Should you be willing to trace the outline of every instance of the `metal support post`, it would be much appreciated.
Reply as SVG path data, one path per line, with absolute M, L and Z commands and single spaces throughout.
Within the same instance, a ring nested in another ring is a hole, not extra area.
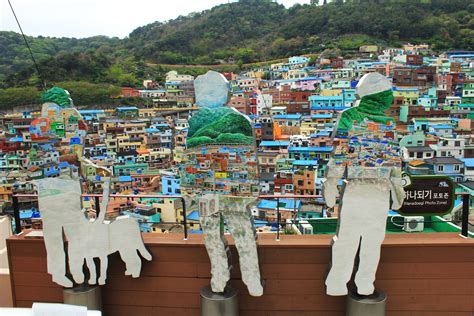
M 237 290 L 229 286 L 226 287 L 223 293 L 214 293 L 209 285 L 205 287 L 200 290 L 201 304 L 201 316 L 239 316 L 238 292 Z
M 353 291 L 350 291 L 347 297 L 346 312 L 346 316 L 385 316 L 386 304 L 387 297 L 385 293 L 376 291 L 372 295 L 368 296 L 362 296 Z
M 16 234 L 20 234 L 22 231 L 20 216 L 19 204 L 18 197 L 14 195 L 12 197 L 12 203 L 14 214 L 15 228 L 15 232 Z
M 462 216 L 462 226 L 461 235 L 466 238 L 468 238 L 469 232 L 468 230 L 469 226 L 469 213 L 470 195 L 468 194 L 464 194 L 463 197 Z
M 99 196 L 95 196 L 95 200 L 96 214 L 96 218 L 98 218 L 101 210 L 100 209 L 100 200 Z
M 275 240 L 280 241 L 280 224 L 281 220 L 280 207 L 280 200 L 281 199 L 277 198 L 277 239 Z
M 184 233 L 184 240 L 187 240 L 188 238 L 187 224 L 187 220 L 186 215 L 187 217 L 186 210 L 186 206 L 185 199 L 183 198 L 181 198 L 182 200 L 183 217 Z
M 79 306 L 85 306 L 89 310 L 95 310 L 102 311 L 102 306 L 101 287 L 97 286 L 90 286 L 85 284 L 69 289 L 63 289 L 63 296 L 64 304 L 74 305 Z

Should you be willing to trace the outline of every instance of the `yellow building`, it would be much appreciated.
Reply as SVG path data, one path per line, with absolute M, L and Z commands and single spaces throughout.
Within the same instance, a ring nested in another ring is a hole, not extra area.
M 416 105 L 418 101 L 420 94 L 419 90 L 416 88 L 397 88 L 397 89 L 393 91 L 394 98 L 401 97 L 403 97 L 404 100 L 403 105 Z
M 321 96 L 338 96 L 342 94 L 342 89 L 322 89 L 320 93 Z
M 215 178 L 222 179 L 224 179 L 228 177 L 228 176 L 227 172 L 215 172 Z

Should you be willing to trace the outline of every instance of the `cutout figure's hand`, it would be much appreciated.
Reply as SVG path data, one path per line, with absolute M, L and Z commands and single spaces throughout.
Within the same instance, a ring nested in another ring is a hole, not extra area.
M 334 207 L 336 203 L 336 199 L 338 195 L 337 184 L 338 181 L 334 179 L 327 179 L 323 181 L 323 194 L 325 201 L 326 205 L 330 208 Z

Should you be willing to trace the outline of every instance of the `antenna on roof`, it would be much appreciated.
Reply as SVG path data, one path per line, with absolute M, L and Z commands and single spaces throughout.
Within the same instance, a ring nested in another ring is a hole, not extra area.
M 18 19 L 10 1 L 11 0 L 8 0 L 9 5 L 19 28 L 25 43 L 28 49 L 32 60 L 34 64 L 40 80 L 44 91 L 45 89 L 46 91 L 46 86 L 42 76 L 38 65 L 35 59 L 27 39 L 23 31 L 20 23 Z

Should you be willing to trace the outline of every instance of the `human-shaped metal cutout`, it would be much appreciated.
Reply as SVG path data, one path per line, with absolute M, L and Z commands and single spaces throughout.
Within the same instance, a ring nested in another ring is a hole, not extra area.
M 360 247 L 358 270 L 355 279 L 358 294 L 363 295 L 373 295 L 375 275 L 380 257 L 381 245 L 385 236 L 386 222 L 389 209 L 397 210 L 401 207 L 404 199 L 404 192 L 401 181 L 401 164 L 393 120 L 384 114 L 393 101 L 392 86 L 390 80 L 378 73 L 371 73 L 362 77 L 357 86 L 356 91 L 360 98 L 357 106 L 342 112 L 338 123 L 336 135 L 334 139 L 335 151 L 327 166 L 325 180 L 323 184 L 324 196 L 328 207 L 334 207 L 339 194 L 338 185 L 342 179 L 340 211 L 337 233 L 333 239 L 331 268 L 326 280 L 327 294 L 335 296 L 348 294 L 347 284 L 351 278 L 356 254 Z
M 234 239 L 238 251 L 242 278 L 252 296 L 261 296 L 263 292 L 260 274 L 256 244 L 256 234 L 250 209 L 251 205 L 256 205 L 259 192 L 258 173 L 255 145 L 255 139 L 251 122 L 248 118 L 232 108 L 226 106 L 229 94 L 229 84 L 223 75 L 212 71 L 195 79 L 196 104 L 202 108 L 190 118 L 186 145 L 185 162 L 180 166 L 181 184 L 181 191 L 189 210 L 199 209 L 200 221 L 204 235 L 206 248 L 211 262 L 211 290 L 216 293 L 223 292 L 230 277 L 230 269 L 227 242 L 223 235 L 223 221 L 225 221 Z

